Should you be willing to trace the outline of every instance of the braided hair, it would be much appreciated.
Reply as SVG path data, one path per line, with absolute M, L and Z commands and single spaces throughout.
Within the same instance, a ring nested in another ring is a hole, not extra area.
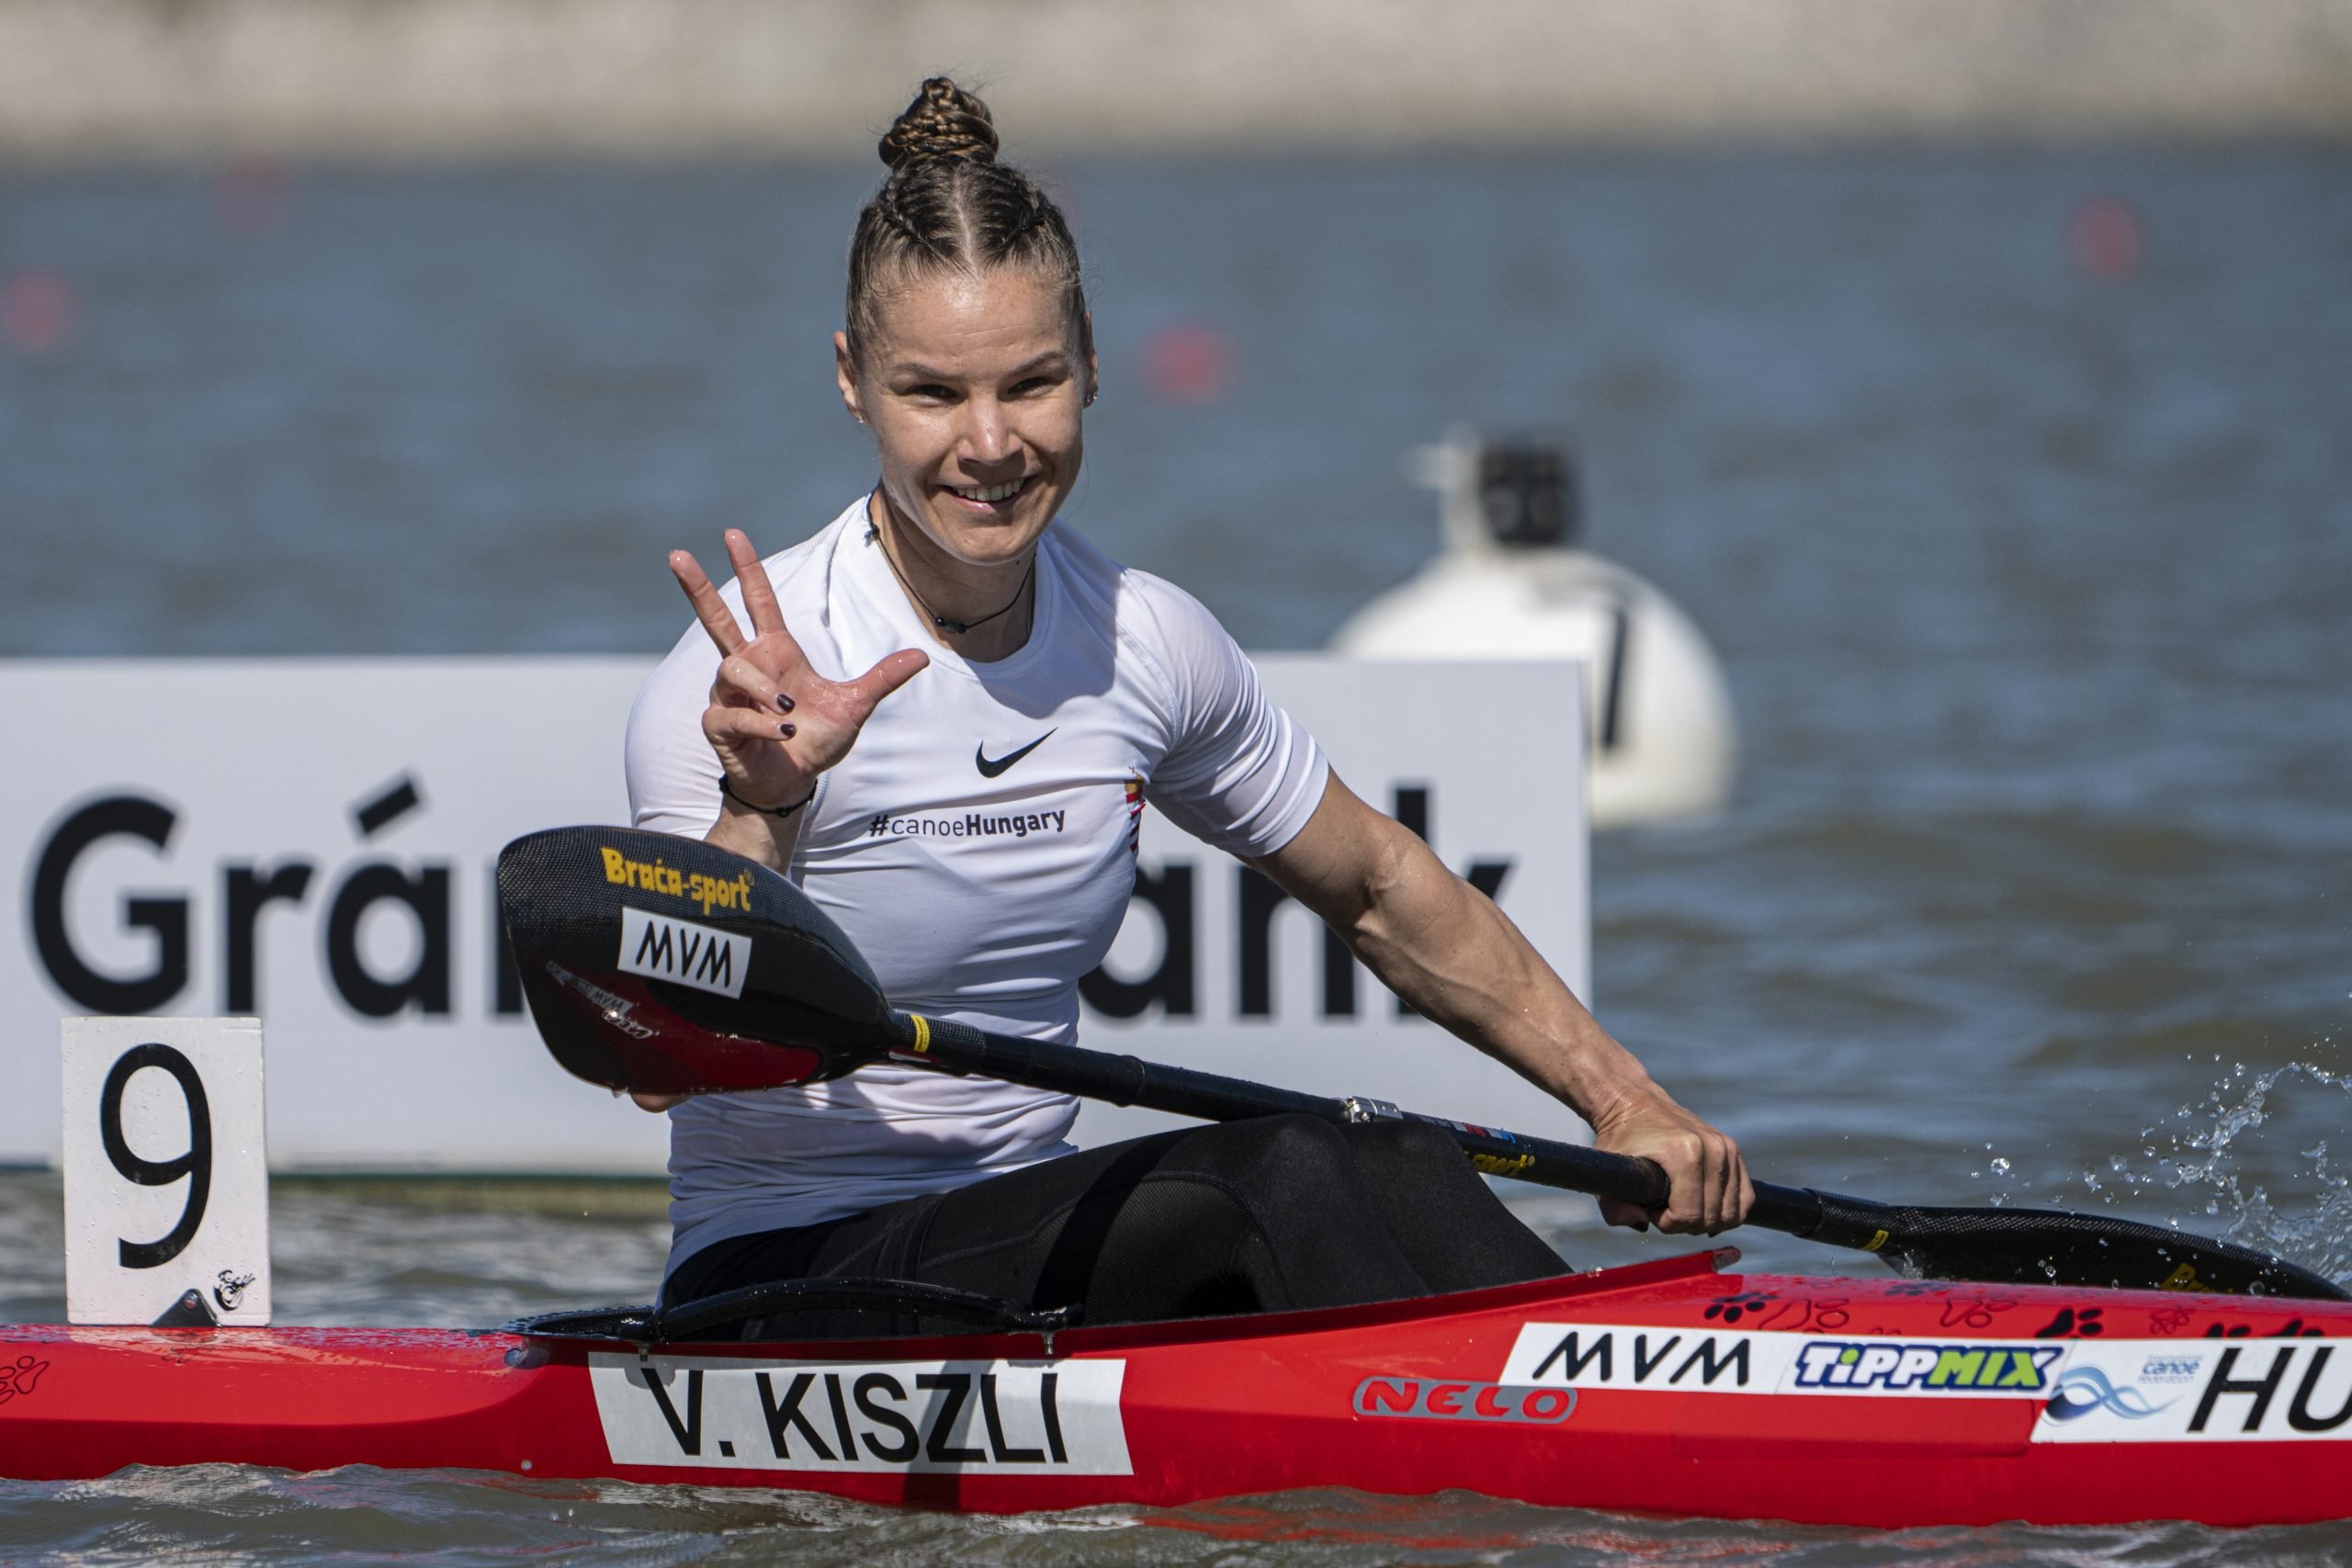
M 999 266 L 1024 267 L 1057 281 L 1081 356 L 1092 352 L 1078 249 L 1065 217 L 1051 197 L 1018 169 L 995 160 L 1000 141 L 986 103 L 945 77 L 933 77 L 883 136 L 877 151 L 891 173 L 860 215 L 849 253 L 846 333 L 853 358 L 859 358 L 880 337 L 880 296 L 914 275 L 940 268 L 977 274 Z

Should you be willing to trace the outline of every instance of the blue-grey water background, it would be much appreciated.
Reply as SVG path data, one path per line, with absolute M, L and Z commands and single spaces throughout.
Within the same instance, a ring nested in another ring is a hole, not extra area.
M 1403 479 L 1403 453 L 1456 423 L 1572 434 L 1595 548 L 1650 576 L 1690 610 L 1723 655 L 1744 731 L 1738 797 L 1718 822 L 1605 839 L 1595 857 L 1596 984 L 1604 1020 L 1776 1179 L 1922 1200 L 2102 1205 L 2231 1234 L 2352 1276 L 2344 1177 L 2352 961 L 2352 169 L 2341 152 L 2286 149 L 1806 152 L 1404 161 L 1083 162 L 1052 167 L 1086 243 L 1105 383 L 1071 516 L 1116 556 L 1191 587 L 1253 649 L 1309 648 L 1435 549 L 1431 501 Z M 870 469 L 830 380 L 843 241 L 868 169 L 738 165 L 79 173 L 0 175 L 0 287 L 38 273 L 65 285 L 73 319 L 0 343 L 0 655 L 660 650 L 684 623 L 660 556 L 741 524 L 771 549 L 828 520 Z M 996 1522 L 890 1512 L 799 1497 L 350 1472 L 309 1478 L 220 1468 L 63 1486 L 0 1483 L 0 1559 L 1061 1562 L 2267 1562 L 2352 1559 L 2337 1530 L 1918 1530 L 1897 1537 L 1339 1495 Z M 623 1195 L 291 1187 L 277 1198 L 278 1304 L 288 1320 L 476 1324 L 582 1300 L 643 1296 L 662 1251 L 659 1220 Z M 53 1179 L 0 1181 L 1 1316 L 60 1314 L 62 1258 Z M 1580 1263 L 1656 1255 L 1659 1240 L 1599 1233 L 1580 1201 L 1521 1191 L 1512 1200 Z M 1816 1270 L 1856 1262 L 1772 1236 L 1739 1237 L 1754 1262 Z M 559 691 L 522 725 L 564 722 Z

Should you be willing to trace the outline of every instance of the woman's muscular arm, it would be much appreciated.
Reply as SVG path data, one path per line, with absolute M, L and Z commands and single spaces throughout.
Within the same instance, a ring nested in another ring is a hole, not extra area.
M 1328 922 L 1388 987 L 1424 1015 L 1504 1063 L 1572 1108 L 1594 1127 L 1597 1147 L 1656 1159 L 1672 1180 L 1671 1201 L 1660 1213 L 1604 1201 L 1603 1215 L 1614 1224 L 1658 1223 L 1665 1231 L 1714 1234 L 1741 1223 L 1753 1198 L 1744 1163 L 1733 1140 L 1679 1105 L 1590 1014 L 1507 917 L 1489 899 L 1450 872 L 1416 834 L 1363 803 L 1334 774 L 1307 826 L 1284 848 L 1251 863 Z

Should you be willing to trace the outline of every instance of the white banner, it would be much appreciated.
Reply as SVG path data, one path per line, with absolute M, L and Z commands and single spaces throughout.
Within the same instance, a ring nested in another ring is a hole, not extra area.
M 537 1042 L 499 947 L 491 872 L 503 842 L 548 825 L 626 821 L 619 740 L 646 660 L 569 659 L 0 661 L 9 758 L 0 780 L 0 994 L 9 1008 L 0 1160 L 55 1160 L 58 1153 L 58 1014 L 259 1014 L 268 1022 L 270 1156 L 279 1169 L 660 1170 L 666 1155 L 666 1124 L 561 1075 Z M 1138 896 L 1108 964 L 1087 984 L 1086 1043 L 1325 1092 L 1368 1094 L 1441 1114 L 1562 1135 L 1573 1119 L 1500 1067 L 1414 1018 L 1325 940 L 1312 917 L 1239 866 L 1146 812 Z M 1589 936 L 1580 682 L 1571 663 L 1360 665 L 1316 654 L 1261 658 L 1271 692 L 1314 731 L 1357 793 L 1414 824 L 1452 867 L 1485 887 L 1581 994 L 1589 990 Z M 1158 1125 L 1141 1113 L 1091 1106 L 1080 1122 L 1080 1140 L 1098 1143 Z

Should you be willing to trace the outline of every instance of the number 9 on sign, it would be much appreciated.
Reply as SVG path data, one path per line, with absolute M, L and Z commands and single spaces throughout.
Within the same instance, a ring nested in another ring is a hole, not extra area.
M 168 1044 L 150 1041 L 132 1046 L 115 1060 L 101 1089 L 99 1120 L 102 1145 L 117 1172 L 141 1186 L 164 1186 L 187 1179 L 183 1212 L 169 1232 L 153 1242 L 119 1241 L 119 1261 L 125 1269 L 153 1269 L 180 1257 L 201 1225 L 209 1199 L 212 1167 L 210 1111 L 201 1077 L 185 1055 Z M 169 1160 L 151 1161 L 131 1151 L 123 1129 L 124 1098 L 135 1072 L 147 1067 L 161 1069 L 175 1080 L 186 1104 L 188 1131 L 187 1151 Z
M 79 1324 L 149 1324 L 170 1313 L 175 1323 L 267 1323 L 269 1313 L 266 1158 L 261 1034 L 257 1020 L 69 1018 L 63 1025 L 64 1157 L 69 1321 Z M 192 1292 L 201 1309 L 183 1302 Z

